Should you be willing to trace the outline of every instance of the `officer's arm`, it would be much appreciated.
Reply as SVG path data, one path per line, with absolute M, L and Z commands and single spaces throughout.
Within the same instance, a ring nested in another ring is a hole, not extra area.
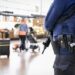
M 58 20 L 59 18 L 62 14 L 64 10 L 66 4 L 66 0 L 54 0 L 54 2 L 52 6 L 51 11 L 50 9 L 45 19 L 45 27 L 48 31 L 52 31 L 55 26 L 55 24 Z

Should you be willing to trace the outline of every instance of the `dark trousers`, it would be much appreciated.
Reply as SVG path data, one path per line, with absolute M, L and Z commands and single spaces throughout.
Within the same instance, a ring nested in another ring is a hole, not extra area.
M 25 35 L 20 35 L 19 37 L 21 41 L 20 50 L 22 50 L 26 49 L 25 45 L 26 37 Z
M 57 69 L 54 69 L 54 75 L 75 75 L 75 64 L 70 65 L 66 70 Z

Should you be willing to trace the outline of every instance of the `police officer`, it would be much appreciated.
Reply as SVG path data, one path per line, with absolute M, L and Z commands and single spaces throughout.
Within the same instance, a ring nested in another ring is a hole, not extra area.
M 75 8 L 75 0 L 54 0 L 51 7 L 50 8 L 47 15 L 45 19 L 45 27 L 48 32 L 52 33 L 51 35 L 52 39 L 51 39 L 55 44 L 57 48 L 54 49 L 54 53 L 56 54 L 55 62 L 54 63 L 54 67 L 53 65 L 54 69 L 54 75 L 75 75 L 75 54 L 74 49 L 75 51 L 75 46 L 71 46 L 73 42 L 74 44 L 75 42 L 75 10 L 74 12 Z

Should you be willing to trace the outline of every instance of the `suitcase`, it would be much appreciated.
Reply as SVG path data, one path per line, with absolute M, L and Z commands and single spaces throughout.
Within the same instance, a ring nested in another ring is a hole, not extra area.
M 0 39 L 0 55 L 7 55 L 8 59 L 9 58 L 10 52 L 10 39 Z

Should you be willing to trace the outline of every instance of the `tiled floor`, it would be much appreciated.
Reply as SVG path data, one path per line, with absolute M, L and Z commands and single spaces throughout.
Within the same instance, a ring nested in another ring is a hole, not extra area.
M 1 56 L 0 59 L 0 75 L 54 75 L 53 72 L 53 67 L 54 57 L 55 57 L 53 53 L 51 45 L 47 48 L 44 54 L 41 54 L 43 47 L 44 46 L 40 43 L 39 42 L 40 49 L 41 47 L 40 52 L 35 53 L 31 53 L 31 50 L 30 50 L 22 55 L 19 55 L 19 53 L 14 51 L 12 48 L 12 47 L 14 43 L 15 42 L 11 42 L 10 47 L 10 58 L 9 59 L 5 56 Z

